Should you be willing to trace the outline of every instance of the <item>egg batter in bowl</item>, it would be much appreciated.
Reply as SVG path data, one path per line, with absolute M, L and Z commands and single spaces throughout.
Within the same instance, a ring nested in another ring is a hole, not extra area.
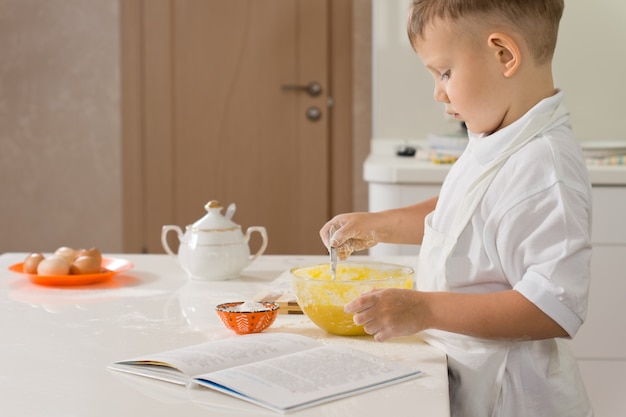
M 337 265 L 337 275 L 335 280 L 331 280 L 330 265 L 324 264 L 292 268 L 290 272 L 293 291 L 296 295 L 299 306 L 311 321 L 321 328 L 332 334 L 341 335 L 365 335 L 364 327 L 355 325 L 351 315 L 344 312 L 345 304 L 374 289 L 387 288 L 413 288 L 414 271 L 410 267 L 386 263 L 372 262 L 345 262 Z

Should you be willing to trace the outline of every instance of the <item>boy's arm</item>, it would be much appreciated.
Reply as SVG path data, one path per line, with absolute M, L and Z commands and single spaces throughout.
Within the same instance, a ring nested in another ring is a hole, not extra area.
M 439 197 L 435 197 L 416 204 L 395 209 L 391 209 L 384 212 L 386 217 L 394 222 L 387 225 L 389 232 L 381 242 L 387 243 L 404 244 L 421 244 L 424 234 L 424 218 L 435 209 Z
M 436 293 L 421 293 L 430 311 L 429 327 L 489 339 L 520 340 L 533 340 L 567 336 L 567 332 L 534 304 L 517 291 L 512 290 L 482 294 L 467 294 L 446 292 Z
M 568 336 L 563 328 L 517 291 L 512 290 L 483 294 L 469 294 L 445 292 L 426 292 L 388 289 L 376 290 L 364 295 L 345 306 L 346 313 L 355 313 L 354 320 L 356 324 L 364 324 L 366 332 L 375 335 L 375 340 L 383 341 L 393 337 L 409 335 L 427 329 L 438 329 L 486 339 L 501 340 L 533 340 Z
M 335 216 L 320 229 L 320 236 L 326 247 L 337 246 L 340 259 L 345 259 L 354 252 L 370 248 L 378 243 L 415 244 L 421 244 L 424 232 L 424 217 L 435 209 L 438 198 L 437 197 L 409 206 L 377 212 L 348 213 Z M 329 232 L 331 225 L 336 227 L 333 240 L 329 243 Z

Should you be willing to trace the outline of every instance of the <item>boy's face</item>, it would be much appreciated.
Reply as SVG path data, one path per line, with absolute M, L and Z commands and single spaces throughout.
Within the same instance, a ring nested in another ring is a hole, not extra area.
M 447 21 L 439 19 L 426 28 L 423 36 L 416 39 L 413 44 L 418 55 L 435 80 L 434 100 L 444 103 L 448 114 L 453 115 L 456 119 L 464 121 L 471 132 L 490 134 L 504 126 L 509 105 L 505 88 L 503 75 L 494 50 L 488 46 L 487 37 L 476 33 L 462 33 Z

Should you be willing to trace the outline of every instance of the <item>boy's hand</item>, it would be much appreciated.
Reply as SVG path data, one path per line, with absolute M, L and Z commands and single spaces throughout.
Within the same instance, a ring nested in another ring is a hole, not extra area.
M 355 213 L 341 214 L 336 216 L 324 225 L 320 230 L 319 234 L 324 244 L 327 248 L 336 247 L 339 260 L 346 260 L 352 253 L 371 248 L 380 242 L 376 226 L 377 215 L 373 213 L 363 213 Z M 336 230 L 332 238 L 329 235 L 329 231 L 332 224 Z
M 353 319 L 355 324 L 364 326 L 366 333 L 373 335 L 375 340 L 381 342 L 395 337 L 412 335 L 426 328 L 427 309 L 420 292 L 406 289 L 375 289 L 345 305 L 344 311 L 349 314 L 354 314 Z

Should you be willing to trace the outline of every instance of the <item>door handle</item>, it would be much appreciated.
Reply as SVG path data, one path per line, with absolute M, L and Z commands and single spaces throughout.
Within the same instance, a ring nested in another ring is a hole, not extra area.
M 316 82 L 311 82 L 305 85 L 292 85 L 288 84 L 286 85 L 282 85 L 282 91 L 301 91 L 306 92 L 309 96 L 314 97 L 320 95 L 322 91 L 322 88 L 320 84 Z
M 312 106 L 308 108 L 307 109 L 305 113 L 305 114 L 308 120 L 311 121 L 315 122 L 321 119 L 322 115 L 322 111 L 317 107 L 316 106 Z

